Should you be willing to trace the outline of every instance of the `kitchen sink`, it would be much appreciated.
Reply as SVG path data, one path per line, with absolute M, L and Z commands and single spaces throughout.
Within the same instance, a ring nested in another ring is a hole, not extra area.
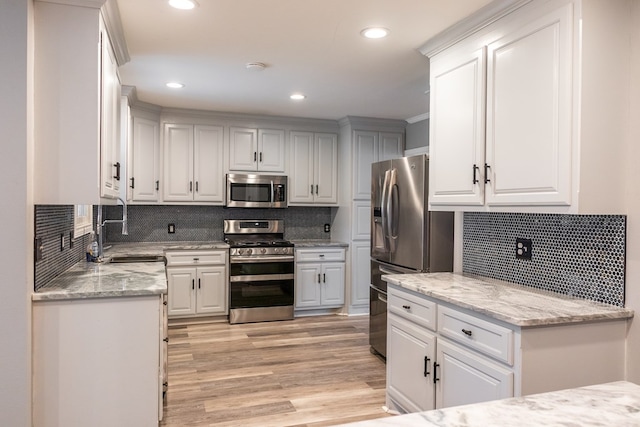
M 121 255 L 119 256 L 114 256 L 106 258 L 104 262 L 113 263 L 128 263 L 151 262 L 162 262 L 166 264 L 166 258 L 162 255 Z

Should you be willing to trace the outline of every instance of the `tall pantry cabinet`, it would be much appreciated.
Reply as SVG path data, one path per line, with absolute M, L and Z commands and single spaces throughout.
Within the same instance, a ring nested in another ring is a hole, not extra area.
M 357 117 L 350 116 L 340 120 L 340 142 L 338 150 L 339 164 L 339 180 L 341 189 L 339 199 L 339 206 L 333 224 L 332 239 L 350 243 L 350 260 L 347 264 L 347 280 L 345 309 L 349 314 L 368 313 L 369 307 L 370 265 L 371 163 L 403 157 L 406 121 Z
M 102 2 L 78 0 L 70 4 L 34 1 L 34 79 L 37 90 L 34 94 L 35 115 L 34 130 L 34 199 L 37 204 L 98 204 L 102 201 L 119 196 L 120 179 L 123 175 L 120 160 L 120 84 L 117 68 L 128 60 L 116 6 L 113 0 Z

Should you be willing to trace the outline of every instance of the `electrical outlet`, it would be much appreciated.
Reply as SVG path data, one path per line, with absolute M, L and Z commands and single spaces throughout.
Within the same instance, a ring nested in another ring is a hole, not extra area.
M 330 224 L 324 224 L 324 232 L 330 232 Z
M 174 223 L 170 223 L 169 225 L 168 223 L 168 233 L 170 234 L 174 234 L 175 232 L 175 225 Z
M 530 239 L 516 238 L 516 259 L 531 260 L 532 258 L 532 240 Z

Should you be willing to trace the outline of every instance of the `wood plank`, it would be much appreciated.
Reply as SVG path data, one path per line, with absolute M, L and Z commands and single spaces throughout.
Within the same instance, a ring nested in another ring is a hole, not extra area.
M 303 317 L 290 321 L 231 325 L 222 322 L 206 323 L 181 320 L 178 326 L 169 325 L 169 386 L 165 402 L 165 417 L 161 427 L 200 426 L 292 427 L 297 426 L 320 427 L 389 416 L 381 409 L 385 402 L 385 366 L 383 361 L 370 353 L 368 342 L 368 317 L 331 316 Z

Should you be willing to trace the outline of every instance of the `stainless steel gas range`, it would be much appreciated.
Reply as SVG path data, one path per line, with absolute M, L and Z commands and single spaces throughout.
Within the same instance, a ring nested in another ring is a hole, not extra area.
M 224 220 L 224 240 L 230 247 L 229 259 L 230 265 L 229 281 L 230 291 L 229 318 L 230 324 L 293 319 L 294 311 L 294 244 L 284 239 L 284 222 L 280 220 Z

